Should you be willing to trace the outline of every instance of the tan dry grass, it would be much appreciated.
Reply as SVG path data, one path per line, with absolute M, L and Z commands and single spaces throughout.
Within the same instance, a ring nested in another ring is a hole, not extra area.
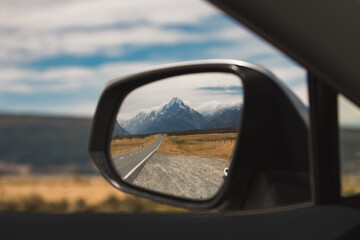
M 128 152 L 145 146 L 148 145 L 156 139 L 157 137 L 156 135 L 152 135 L 147 137 L 141 138 L 136 138 L 130 139 L 132 138 L 116 139 L 111 141 L 110 150 L 110 155 L 113 156 L 122 153 Z
M 110 186 L 102 177 L 85 175 L 81 176 L 40 176 L 22 177 L 18 176 L 8 177 L 0 177 L 0 212 L 40 212 L 59 213 L 82 212 L 93 213 L 108 212 L 112 213 L 117 212 L 126 212 L 130 213 L 141 212 L 189 212 L 187 210 L 157 203 L 147 199 L 137 197 L 123 193 Z
M 111 195 L 116 197 L 119 199 L 123 199 L 127 197 L 127 195 L 114 188 L 100 176 L 44 176 L 38 177 L 34 176 L 28 177 L 8 176 L 0 178 L 0 202 L 15 201 L 20 201 L 25 198 L 31 196 L 39 196 L 47 202 L 56 202 L 64 200 L 71 204 L 72 204 L 81 199 L 85 201 L 89 205 L 96 205 L 103 201 Z
M 358 194 L 360 193 L 360 176 L 352 175 L 343 175 L 342 178 L 342 187 L 341 192 L 342 196 L 349 196 L 353 195 Z
M 200 134 L 177 136 L 170 136 L 164 135 L 162 143 L 158 151 L 164 154 L 173 155 L 188 155 L 210 157 L 218 158 L 223 159 L 228 161 L 231 159 L 236 141 L 237 133 L 224 133 L 222 134 Z

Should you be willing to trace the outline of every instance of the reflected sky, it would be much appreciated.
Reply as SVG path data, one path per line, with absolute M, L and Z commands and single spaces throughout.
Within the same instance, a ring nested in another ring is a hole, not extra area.
M 179 76 L 165 79 L 140 87 L 129 94 L 125 99 L 120 108 L 120 112 L 117 118 L 123 120 L 131 118 L 140 112 L 148 112 L 159 109 L 167 103 L 174 97 L 178 97 L 187 105 L 201 112 L 205 112 L 222 104 L 230 105 L 241 104 L 243 100 L 242 83 L 238 76 L 228 73 L 198 73 Z

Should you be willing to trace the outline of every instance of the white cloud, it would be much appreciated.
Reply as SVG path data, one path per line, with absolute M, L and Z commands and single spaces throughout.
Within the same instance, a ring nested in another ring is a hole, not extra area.
M 39 70 L 21 67 L 21 64 L 65 54 L 72 56 L 85 56 L 99 53 L 110 56 L 119 56 L 129 50 L 127 46 L 149 46 L 157 44 L 161 45 L 177 43 L 199 43 L 209 41 L 222 41 L 237 42 L 233 45 L 212 48 L 206 55 L 215 58 L 226 58 L 246 60 L 258 55 L 266 55 L 271 56 L 270 61 L 263 61 L 257 62 L 273 72 L 290 87 L 302 100 L 307 102 L 307 97 L 305 83 L 299 83 L 298 79 L 304 76 L 304 70 L 293 64 L 284 64 L 277 50 L 253 36 L 242 28 L 231 24 L 213 31 L 207 31 L 201 33 L 164 28 L 167 24 L 184 24 L 195 25 L 220 12 L 204 1 L 188 0 L 135 0 L 129 1 L 107 0 L 64 0 L 60 1 L 42 0 L 13 0 L 0 2 L 0 92 L 27 94 L 42 92 L 52 92 L 65 93 L 71 91 L 76 94 L 78 90 L 85 88 L 96 89 L 100 92 L 107 80 L 129 73 L 143 70 L 144 68 L 168 61 L 177 61 L 167 59 L 156 62 L 116 62 L 108 63 L 98 66 L 79 67 L 73 66 L 60 67 L 54 64 L 54 68 Z M 70 113 L 75 113 L 83 111 L 89 113 L 93 111 L 96 99 L 93 103 L 75 103 L 71 106 L 64 106 L 56 107 L 57 111 L 64 111 Z M 117 23 L 125 27 L 114 28 Z M 43 110 L 35 105 L 34 109 Z M 200 53 L 199 58 L 203 57 Z
M 341 94 L 340 93 L 338 98 L 339 110 L 339 118 L 340 128 L 353 127 L 360 128 L 360 108 L 348 99 Z
M 0 55 L 0 62 L 24 62 L 62 54 L 77 55 L 88 55 L 98 53 L 112 55 L 119 55 L 125 50 L 123 46 L 134 45 L 169 44 L 183 42 L 202 42 L 210 40 L 235 40 L 247 35 L 245 31 L 240 28 L 226 28 L 213 32 L 201 34 L 163 28 L 163 26 L 174 23 L 194 25 L 207 18 L 220 13 L 214 7 L 203 1 L 185 0 L 160 0 L 152 1 L 144 0 L 124 1 L 106 0 L 108 1 L 98 0 L 84 1 L 80 0 L 68 1 L 50 1 L 40 0 L 34 1 L 15 0 L 0 4 Z M 117 24 L 123 24 L 126 28 L 113 28 Z M 130 26 L 135 23 L 135 27 Z
M 0 60 L 5 61 L 21 62 L 39 59 L 46 57 L 52 57 L 60 54 L 77 55 L 88 55 L 107 52 L 111 56 L 115 50 L 117 55 L 120 55 L 123 50 L 121 46 L 126 44 L 145 45 L 176 42 L 186 40 L 186 34 L 166 32 L 162 30 L 151 27 L 140 27 L 140 28 L 120 30 L 101 30 L 94 32 L 79 31 L 73 32 L 57 33 L 49 32 L 38 34 L 28 33 L 30 34 L 18 33 L 0 35 L 0 45 L 4 47 L 0 51 Z
M 244 103 L 243 102 L 242 100 L 238 101 L 228 102 L 223 102 L 215 101 L 207 102 L 203 103 L 196 108 L 196 110 L 200 112 L 201 114 L 206 115 L 213 113 L 221 108 L 227 108 L 240 106 Z
M 73 104 L 69 105 L 69 104 L 57 106 L 56 108 L 51 108 L 50 110 L 47 106 L 47 108 L 39 109 L 39 111 L 42 111 L 48 114 L 48 113 L 52 114 L 61 115 L 65 113 L 66 115 L 77 116 L 81 116 L 92 117 L 94 114 L 96 109 L 97 103 L 96 99 L 93 101 L 80 102 L 76 102 Z
M 30 33 L 12 33 L 0 34 L 0 45 L 4 47 L 0 49 L 0 61 L 7 62 L 12 61 L 21 62 L 64 54 L 73 55 L 89 55 L 99 53 L 112 56 L 121 54 L 126 51 L 125 47 L 130 45 L 135 46 L 147 46 L 157 44 L 194 43 L 202 43 L 208 41 L 224 40 L 229 41 L 235 41 L 246 36 L 246 33 L 240 29 L 235 28 L 226 29 L 202 34 L 166 29 L 160 27 L 147 25 L 134 28 L 90 31 L 79 30 L 74 32 L 65 32 L 61 33 L 55 32 L 43 32 L 38 34 Z
M 31 31 L 45 31 L 78 27 L 88 27 L 101 26 L 121 22 L 145 21 L 156 24 L 171 23 L 192 23 L 212 14 L 217 11 L 205 1 L 183 0 L 155 0 L 151 1 L 145 0 L 120 1 L 116 0 L 81 0 L 63 1 L 39 0 L 35 1 L 21 0 L 4 1 L 0 9 L 0 27 L 13 29 L 19 29 Z
M 16 106 L 12 106 L 10 109 L 6 109 L 6 111 L 11 113 L 18 114 L 30 114 L 53 115 L 71 116 L 84 117 L 91 117 L 94 115 L 97 104 L 96 100 L 92 101 L 80 102 L 75 102 L 72 104 L 67 104 L 57 103 L 55 106 L 50 104 L 34 105 L 30 107 L 21 105 Z
M 296 87 L 298 85 L 304 85 L 306 82 L 306 70 L 297 66 L 286 66 L 276 67 L 276 66 L 270 68 L 271 72 L 281 80 L 283 81 L 292 87 Z
M 77 90 L 83 88 L 98 88 L 100 91 L 108 80 L 111 79 L 142 70 L 157 63 L 151 62 L 141 62 L 131 63 L 125 62 L 127 63 L 113 63 L 107 64 L 97 67 L 66 67 L 43 70 L 27 69 L 18 68 L 4 69 L 0 70 L 0 92 L 34 93 L 37 92 L 64 92 L 72 90 Z M 35 85 L 31 83 L 42 83 Z

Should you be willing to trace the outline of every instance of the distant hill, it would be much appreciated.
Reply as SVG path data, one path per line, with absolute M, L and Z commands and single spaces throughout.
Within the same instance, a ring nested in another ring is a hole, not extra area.
M 6 171 L 6 166 L 15 166 L 11 164 L 18 164 L 26 166 L 31 166 L 32 171 L 39 172 L 53 171 L 78 172 L 95 172 L 88 154 L 87 149 L 91 124 L 91 119 L 81 118 L 53 117 L 32 116 L 18 115 L 0 115 L 0 161 L 2 168 L 0 168 L 0 173 Z
M 341 160 L 344 161 L 351 161 L 355 163 L 357 167 L 356 171 L 360 171 L 360 128 L 352 127 L 342 127 L 339 132 L 340 148 L 340 152 Z M 353 165 L 351 171 L 355 171 L 354 167 Z

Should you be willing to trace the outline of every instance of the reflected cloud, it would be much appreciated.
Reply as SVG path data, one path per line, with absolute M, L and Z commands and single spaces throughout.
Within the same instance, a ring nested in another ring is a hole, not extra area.
M 228 86 L 224 87 L 206 87 L 198 88 L 196 89 L 205 92 L 207 93 L 205 94 L 217 94 L 234 95 L 239 95 L 243 94 L 243 87 L 237 86 Z

